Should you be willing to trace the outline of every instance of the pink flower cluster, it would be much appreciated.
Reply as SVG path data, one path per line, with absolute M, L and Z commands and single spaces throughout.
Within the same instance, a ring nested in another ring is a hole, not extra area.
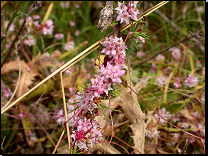
M 53 25 L 53 21 L 50 19 L 48 19 L 45 24 L 41 24 L 43 23 L 39 24 L 39 21 L 33 21 L 33 25 L 34 24 L 37 31 L 39 31 L 44 35 L 52 35 L 54 26 Z
M 30 35 L 29 34 L 28 39 L 24 40 L 24 44 L 29 45 L 27 46 L 31 46 L 35 44 L 36 42 L 32 35 Z
M 10 88 L 5 88 L 4 93 L 4 95 L 7 99 L 12 96 L 12 92 L 11 92 Z
M 176 82 L 175 82 L 172 84 L 176 87 L 174 88 L 181 88 L 181 84 L 179 79 L 177 77 Z
M 162 76 L 158 78 L 157 77 L 156 82 L 157 82 L 160 87 L 161 85 L 161 87 L 166 85 L 167 83 L 168 78 L 163 76 Z
M 120 23 L 121 23 L 125 22 L 127 26 L 129 24 L 130 20 L 134 20 L 138 21 L 137 15 L 140 13 L 138 9 L 137 10 L 137 5 L 138 1 L 129 1 L 127 5 L 127 7 L 124 2 L 122 2 L 124 3 L 118 2 L 118 7 L 114 9 L 118 11 L 116 12 L 118 15 L 116 19 L 116 21 L 120 21 Z
M 66 121 L 65 119 L 64 110 L 62 109 L 60 110 L 54 115 L 54 119 L 56 120 L 57 124 L 63 125 Z M 75 118 L 74 116 L 71 120 L 70 119 L 68 123 L 70 127 L 74 126 L 74 124 L 77 119 L 76 115 Z M 67 105 L 67 110 L 68 112 L 72 111 L 75 107 L 75 105 Z M 77 112 L 75 111 L 72 112 L 67 115 L 68 119 L 69 119 Z
M 64 35 L 60 33 L 56 33 L 58 34 L 55 34 L 54 38 L 55 36 L 55 39 L 59 40 L 65 37 L 64 36 Z
M 73 40 L 68 42 L 64 45 L 64 49 L 67 51 L 71 51 L 70 50 L 74 49 L 75 45 L 74 41 Z
M 163 124 L 167 123 L 166 122 L 164 119 L 168 120 L 169 120 L 171 116 L 170 112 L 166 111 L 166 109 L 164 108 L 160 110 L 157 112 L 161 115 L 159 116 L 160 115 L 156 114 L 154 116 L 157 121 L 159 121 L 159 124 L 163 125 Z M 163 120 L 160 116 L 161 116 L 164 118 Z
M 126 47 L 123 41 L 122 37 L 120 38 L 112 36 L 105 38 L 105 41 L 101 42 L 104 47 L 101 52 L 106 54 L 103 64 L 99 66 L 98 73 L 95 77 L 90 79 L 91 85 L 86 88 L 86 94 L 84 91 L 80 92 L 68 101 L 70 103 L 78 102 L 75 104 L 67 106 L 69 111 L 68 118 L 70 119 L 68 122 L 70 126 L 75 126 L 74 124 L 78 121 L 77 129 L 74 129 L 71 136 L 73 140 L 72 144 L 76 146 L 81 150 L 88 151 L 88 147 L 98 143 L 98 138 L 102 136 L 98 122 L 94 120 L 95 116 L 102 115 L 99 111 L 97 105 L 94 101 L 98 98 L 106 96 L 110 90 L 114 90 L 110 87 L 116 83 L 120 83 L 122 82 L 120 77 L 125 73 L 125 70 L 122 70 L 122 66 L 125 61 L 126 51 L 125 52 Z M 63 113 L 63 109 L 57 113 L 56 117 L 57 123 L 64 124 L 65 120 Z M 93 120 L 90 115 L 86 115 L 83 120 L 82 114 L 87 112 L 93 115 Z M 77 107 L 76 111 L 70 112 Z
M 182 56 L 180 50 L 178 48 L 174 48 L 174 47 L 168 50 L 173 52 L 171 53 L 172 57 L 177 61 L 180 61 Z
M 78 125 L 76 130 L 73 130 L 72 133 L 71 138 L 73 139 L 72 144 L 73 145 L 78 146 L 80 150 L 84 150 L 88 151 L 88 147 L 91 147 L 98 143 L 98 138 L 103 136 L 102 135 L 100 129 L 100 128 L 97 121 L 91 119 L 87 119 L 85 116 L 85 118 L 78 121 Z
M 149 138 L 152 138 L 156 136 L 159 137 L 159 135 L 160 131 L 156 131 L 152 132 L 151 130 L 147 129 L 145 131 L 145 136 Z
M 197 85 L 198 85 L 199 81 L 200 82 L 199 78 L 196 77 L 191 75 L 192 74 L 189 74 L 184 83 L 184 86 L 191 88 Z
M 122 70 L 122 65 L 125 61 L 126 52 L 125 49 L 126 49 L 125 42 L 124 43 L 122 37 L 120 38 L 113 36 L 108 37 L 101 43 L 104 48 L 101 52 L 106 54 L 106 56 L 102 65 L 100 65 L 100 69 L 98 70 L 98 74 L 95 79 L 91 78 L 90 81 L 91 79 L 92 86 L 90 86 L 87 88 L 87 92 L 92 94 L 95 97 L 99 97 L 103 94 L 106 93 L 104 94 L 108 95 L 108 91 L 113 89 L 110 86 L 114 83 L 120 83 L 122 82 L 120 77 L 125 73 L 125 70 Z

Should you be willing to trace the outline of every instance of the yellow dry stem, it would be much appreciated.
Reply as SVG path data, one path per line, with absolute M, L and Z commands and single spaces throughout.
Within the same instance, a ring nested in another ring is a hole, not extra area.
M 51 2 L 44 17 L 42 23 L 43 24 L 45 24 L 49 17 L 49 15 L 50 15 L 53 8 L 54 2 Z

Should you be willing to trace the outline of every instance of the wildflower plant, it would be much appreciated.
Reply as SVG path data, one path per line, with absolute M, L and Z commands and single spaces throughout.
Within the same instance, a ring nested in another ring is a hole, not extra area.
M 77 113 L 77 109 L 75 114 L 79 113 L 82 117 L 83 113 L 90 112 L 91 115 L 86 115 L 84 118 L 79 118 L 80 115 L 78 115 L 78 120 L 76 121 L 77 125 L 72 126 L 77 129 L 72 131 L 72 145 L 77 147 L 83 152 L 87 152 L 89 147 L 94 145 L 98 143 L 98 138 L 102 136 L 101 129 L 98 122 L 94 120 L 96 116 L 101 114 L 97 114 L 98 107 L 95 101 L 98 99 L 105 99 L 110 97 L 115 89 L 116 84 L 123 82 L 121 78 L 125 73 L 123 66 L 125 64 L 126 52 L 127 47 L 126 44 L 127 38 L 130 36 L 126 35 L 124 40 L 120 33 L 118 37 L 117 34 L 113 34 L 112 36 L 106 37 L 104 41 L 100 42 L 102 46 L 102 50 L 99 52 L 105 54 L 104 60 L 101 65 L 100 59 L 99 61 L 97 73 L 94 78 L 90 78 L 91 85 L 82 88 L 82 92 L 77 92 L 77 97 L 79 100 L 77 106 L 81 109 Z M 124 2 L 122 3 L 118 2 L 118 7 L 114 10 L 116 10 L 117 16 L 116 21 L 118 21 L 117 25 L 119 24 L 122 25 L 123 21 L 127 25 L 134 20 L 138 21 L 137 17 L 140 12 L 137 8 L 137 1 L 129 1 L 126 6 Z M 74 123 L 73 120 L 77 120 L 71 116 L 67 122 L 71 123 Z M 117 26 L 115 29 L 121 29 Z M 72 111 L 73 109 L 69 110 Z
M 203 30 L 204 8 L 196 6 L 202 2 L 194 2 L 195 8 L 190 12 L 189 3 L 164 1 L 160 2 L 118 1 L 119 2 L 107 1 L 104 7 L 100 7 L 106 2 L 89 2 L 73 1 L 61 2 L 57 1 L 51 2 L 35 1 L 31 8 L 42 6 L 42 10 L 46 11 L 45 15 L 38 10 L 31 15 L 30 8 L 26 15 L 17 13 L 18 8 L 24 10 L 29 2 L 22 7 L 19 2 L 12 2 L 4 1 L 2 7 L 2 42 L 1 46 L 3 59 L 2 64 L 2 110 L 3 117 L 2 132 L 3 140 L 2 147 L 3 153 L 10 152 L 17 145 L 8 146 L 13 137 L 3 129 L 10 119 L 20 120 L 23 130 L 24 139 L 19 139 L 19 130 L 15 127 L 18 132 L 14 139 L 19 145 L 23 144 L 23 140 L 27 141 L 28 148 L 22 147 L 21 151 L 17 148 L 14 152 L 26 153 L 28 149 L 31 153 L 60 153 L 64 151 L 71 154 L 89 154 L 98 152 L 118 153 L 124 150 L 127 154 L 150 153 L 204 153 L 205 123 L 205 96 L 204 92 L 205 84 L 205 69 L 203 57 L 204 52 L 203 37 L 205 31 Z M 6 3 L 9 8 L 11 3 L 16 7 L 12 17 L 8 17 L 9 10 L 3 9 Z M 175 11 L 176 6 L 183 6 L 193 17 Z M 183 23 L 190 19 L 199 21 L 191 24 L 198 30 L 193 32 L 191 26 Z M 46 140 L 46 145 L 39 147 L 39 138 Z M 38 144 L 38 151 L 30 149 Z M 91 46 L 79 53 L 87 44 Z M 189 29 L 187 39 L 182 39 Z M 171 7 L 170 15 L 165 13 Z M 166 4 L 170 5 L 166 8 L 160 7 Z M 13 77 L 17 78 L 18 82 L 12 81 Z M 30 127 L 41 127 L 34 130 Z M 68 145 L 64 145 L 67 137 Z M 18 60 L 8 60 L 12 57 Z M 4 113 L 12 107 L 11 111 Z M 17 107 L 12 106 L 18 103 Z M 11 87 L 11 83 L 16 82 Z M 67 146 L 68 150 L 63 150 Z M 12 53 L 14 48 L 15 55 Z M 82 64 L 78 63 L 81 59 Z M 60 77 L 56 74 L 60 73 Z

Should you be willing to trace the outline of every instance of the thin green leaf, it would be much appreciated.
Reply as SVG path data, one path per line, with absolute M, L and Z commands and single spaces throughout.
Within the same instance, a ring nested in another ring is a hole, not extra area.
M 69 114 L 74 111 L 78 108 L 80 108 L 78 106 L 76 107 L 71 111 L 67 114 Z
M 109 107 L 105 106 L 100 104 L 101 107 L 109 109 Z M 110 109 L 113 111 L 122 112 L 120 110 Z
M 85 87 L 77 83 L 76 84 L 85 89 L 87 89 Z
M 109 122 L 110 120 L 100 107 L 98 107 L 98 109 L 104 116 Z

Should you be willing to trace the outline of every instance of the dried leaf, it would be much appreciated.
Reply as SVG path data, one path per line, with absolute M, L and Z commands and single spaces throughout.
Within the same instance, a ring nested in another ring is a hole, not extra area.
M 89 148 L 89 151 L 92 153 L 96 151 L 100 151 L 105 150 L 103 151 L 107 152 L 107 154 L 121 154 L 121 152 L 120 152 L 111 145 L 105 142 L 101 142 L 99 143 L 94 145 L 94 146 Z
M 51 56 L 47 53 L 42 54 L 41 56 L 40 52 L 36 57 L 32 59 L 32 60 L 29 64 L 30 66 L 35 68 L 35 69 L 39 70 L 43 68 L 45 68 L 49 66 L 57 67 L 61 67 L 61 63 L 59 61 L 58 62 L 56 58 Z
M 191 117 L 191 114 L 190 114 L 188 109 L 185 107 L 183 107 L 185 108 L 180 111 L 181 115 L 185 117 L 191 121 L 195 120 L 194 119 L 192 115 Z
M 29 72 L 27 69 L 29 66 L 28 64 L 23 61 L 21 61 L 21 70 L 22 74 L 21 75 L 18 89 L 16 95 L 16 97 L 19 97 L 30 89 L 27 87 L 30 86 L 33 82 L 35 79 L 34 77 L 38 75 L 39 74 L 34 68 L 30 68 Z M 15 60 L 13 60 L 9 62 L 5 64 L 4 64 L 3 68 L 2 66 L 1 74 L 5 74 L 13 71 L 18 71 L 19 69 L 19 62 Z M 14 87 L 16 87 L 17 83 L 18 82 L 15 82 Z
M 70 75 L 66 77 L 63 77 L 63 80 L 64 88 L 68 88 L 67 89 L 70 87 L 74 87 L 76 80 L 77 82 L 78 72 L 74 72 L 76 73 L 73 73 Z

